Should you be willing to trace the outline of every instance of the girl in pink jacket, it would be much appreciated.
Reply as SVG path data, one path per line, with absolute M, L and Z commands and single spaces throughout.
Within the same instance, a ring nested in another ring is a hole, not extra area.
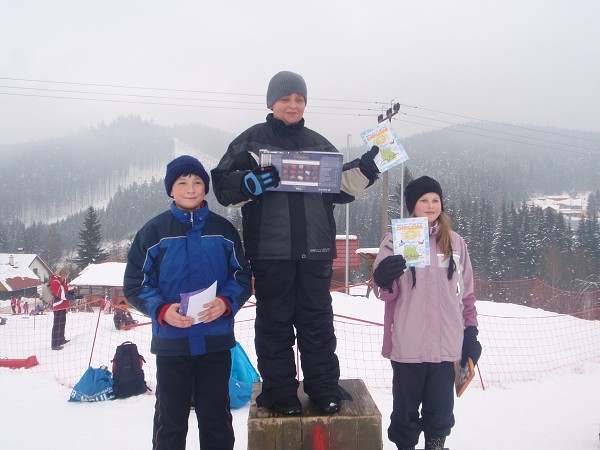
M 469 357 L 476 363 L 481 353 L 481 346 L 477 340 L 477 314 L 473 289 L 473 273 L 465 241 L 451 229 L 450 221 L 443 209 L 442 188 L 436 180 L 424 175 L 408 184 L 405 191 L 406 206 L 411 217 L 427 217 L 430 236 L 430 265 L 423 268 L 407 267 L 403 255 L 394 255 L 391 233 L 384 237 L 374 264 L 374 293 L 385 302 L 383 356 L 391 360 L 393 371 L 393 409 L 387 437 L 402 450 L 414 450 L 422 430 L 425 434 L 425 450 L 441 450 L 454 424 L 454 362 L 459 360 L 464 368 Z

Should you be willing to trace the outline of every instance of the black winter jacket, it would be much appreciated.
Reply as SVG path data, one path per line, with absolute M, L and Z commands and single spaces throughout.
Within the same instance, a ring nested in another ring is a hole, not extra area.
M 361 172 L 358 159 L 344 165 L 340 194 L 314 193 L 267 192 L 253 201 L 242 189 L 243 178 L 249 171 L 258 166 L 259 149 L 294 151 L 338 152 L 336 148 L 321 135 L 305 127 L 303 118 L 299 123 L 287 126 L 269 114 L 265 123 L 254 125 L 232 141 L 217 167 L 211 171 L 215 195 L 220 203 L 225 206 L 242 207 L 244 246 L 248 260 L 333 260 L 336 256 L 335 244 L 336 226 L 333 214 L 334 203 L 343 204 L 351 202 L 362 195 L 365 189 L 375 181 L 376 177 L 370 179 Z

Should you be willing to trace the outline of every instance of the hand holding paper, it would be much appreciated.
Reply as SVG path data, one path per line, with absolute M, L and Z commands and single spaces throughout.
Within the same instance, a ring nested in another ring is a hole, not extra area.
M 377 179 L 380 171 L 374 161 L 379 152 L 379 148 L 376 146 L 372 146 L 372 148 L 361 156 L 359 163 L 359 169 L 369 180 L 373 181 Z
M 179 310 L 180 314 L 193 318 L 195 324 L 203 322 L 209 322 L 220 316 L 225 311 L 222 311 L 216 318 L 215 315 L 221 307 L 225 309 L 225 306 L 221 300 L 216 298 L 216 292 L 217 282 L 215 281 L 210 287 L 189 293 L 180 294 L 181 300 L 181 304 Z M 216 302 L 220 302 L 219 306 Z
M 212 301 L 204 304 L 204 309 L 199 314 L 199 321 L 203 323 L 211 322 L 216 319 L 222 316 L 227 310 L 223 300 L 217 297 Z
M 163 320 L 168 324 L 175 327 L 180 328 L 188 328 L 194 325 L 194 320 L 190 317 L 185 316 L 180 314 L 178 310 L 180 306 L 179 302 L 178 303 L 170 304 L 164 316 Z
M 377 285 L 386 289 L 391 289 L 394 281 L 396 279 L 403 275 L 407 268 L 405 258 L 401 255 L 390 255 L 381 261 L 373 273 L 373 278 Z
M 274 189 L 280 184 L 280 177 L 275 166 L 269 165 L 264 167 L 258 167 L 247 173 L 243 179 L 242 189 L 250 198 L 255 199 L 266 192 Z

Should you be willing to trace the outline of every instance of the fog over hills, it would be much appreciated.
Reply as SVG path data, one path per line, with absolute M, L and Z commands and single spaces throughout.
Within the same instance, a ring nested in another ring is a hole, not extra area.
M 170 200 L 165 194 L 162 180 L 167 162 L 177 155 L 190 154 L 199 158 L 209 170 L 215 167 L 234 136 L 224 131 L 195 124 L 164 127 L 132 115 L 62 138 L 24 144 L 0 146 L 3 162 L 0 168 L 0 225 L 9 244 L 32 246 L 28 251 L 43 251 L 43 237 L 23 236 L 29 228 L 41 227 L 40 234 L 52 223 L 57 223 L 65 250 L 75 249 L 83 211 L 90 205 L 97 209 L 106 241 L 128 240 L 145 221 L 167 207 Z M 476 123 L 413 135 L 402 140 L 410 159 L 405 166 L 413 177 L 426 174 L 438 179 L 444 188 L 445 202 L 450 211 L 462 202 L 475 203 L 484 200 L 499 208 L 503 204 L 519 204 L 534 195 L 576 192 L 593 192 L 600 189 L 600 134 L 580 131 Z M 364 246 L 378 246 L 381 235 L 381 185 L 380 181 L 365 197 L 351 205 L 350 232 L 359 236 Z M 211 192 L 207 198 L 212 209 L 237 223 L 240 212 L 220 207 Z M 390 173 L 390 195 L 394 194 L 400 180 L 401 169 L 393 169 Z M 339 231 L 343 231 L 345 208 L 336 208 Z M 366 149 L 358 146 L 349 150 L 352 158 L 360 156 Z

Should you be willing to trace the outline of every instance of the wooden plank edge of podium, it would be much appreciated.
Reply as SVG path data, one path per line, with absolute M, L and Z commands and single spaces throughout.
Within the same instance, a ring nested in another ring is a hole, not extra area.
M 248 418 L 248 450 L 308 450 L 314 448 L 324 448 L 352 450 L 379 450 L 383 448 L 381 421 L 381 414 L 370 394 L 363 380 L 357 379 L 339 380 L 340 385 L 349 392 L 353 399 L 342 401 L 341 410 L 335 414 L 325 414 L 318 410 L 305 393 L 301 382 L 298 391 L 298 395 L 303 407 L 302 414 L 297 416 L 286 416 L 275 412 L 267 408 L 261 408 L 256 405 L 256 398 L 262 387 L 262 383 L 254 383 Z M 316 440 L 321 441 L 318 446 Z

